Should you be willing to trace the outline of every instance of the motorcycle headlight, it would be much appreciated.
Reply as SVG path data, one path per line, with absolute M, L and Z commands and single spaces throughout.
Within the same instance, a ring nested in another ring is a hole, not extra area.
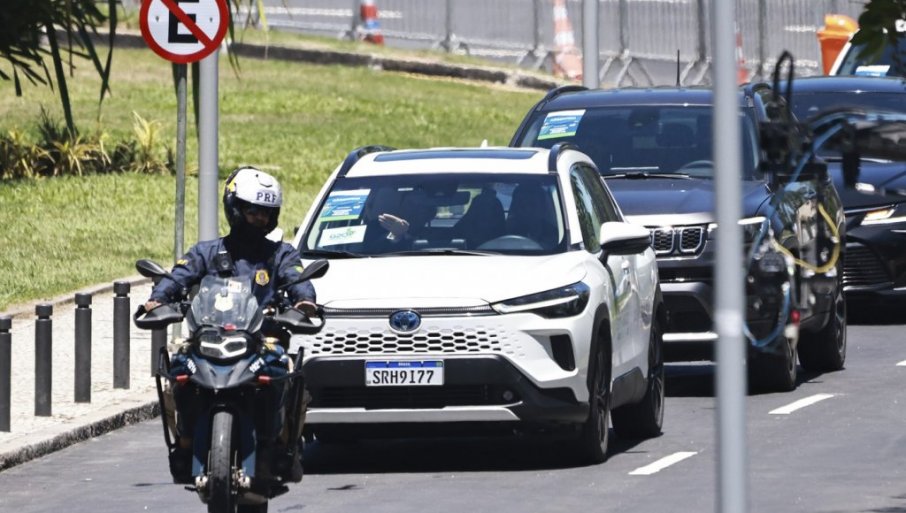
M 890 224 L 901 222 L 906 222 L 906 215 L 902 215 L 896 216 L 898 209 L 898 205 L 886 207 L 877 209 L 866 212 L 861 223 L 863 225 L 869 226 L 873 225 Z
M 582 282 L 563 287 L 503 301 L 491 305 L 494 310 L 503 314 L 521 312 L 530 312 L 546 318 L 557 318 L 574 316 L 580 314 L 588 304 L 590 292 L 590 288 Z
M 223 336 L 217 333 L 208 332 L 202 334 L 199 338 L 199 351 L 202 355 L 213 358 L 222 359 L 228 359 L 244 355 L 247 351 L 249 346 L 247 337 L 243 335 L 237 335 Z

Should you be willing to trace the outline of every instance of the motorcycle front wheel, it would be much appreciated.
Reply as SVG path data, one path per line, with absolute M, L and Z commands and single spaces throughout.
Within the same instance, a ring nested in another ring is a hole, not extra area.
M 232 412 L 220 411 L 215 414 L 212 422 L 211 443 L 209 462 L 210 475 L 209 480 L 209 490 L 208 513 L 235 513 L 237 507 L 236 494 L 234 488 L 232 465 L 233 417 Z

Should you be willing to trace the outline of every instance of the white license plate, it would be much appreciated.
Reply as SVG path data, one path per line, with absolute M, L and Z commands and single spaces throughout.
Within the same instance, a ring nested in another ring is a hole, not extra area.
M 438 386 L 444 384 L 444 369 L 442 361 L 388 360 L 390 361 L 365 361 L 365 386 Z

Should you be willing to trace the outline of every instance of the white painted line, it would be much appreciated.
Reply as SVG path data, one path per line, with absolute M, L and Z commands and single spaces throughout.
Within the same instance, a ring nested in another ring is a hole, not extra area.
M 896 366 L 906 366 L 906 360 L 905 360 L 896 364 Z
M 769 412 L 769 414 L 780 415 L 785 415 L 797 410 L 811 405 L 829 398 L 834 397 L 834 394 L 817 394 L 799 400 L 785 406 L 776 409 Z
M 636 469 L 630 472 L 629 475 L 651 475 L 672 465 L 697 454 L 697 452 L 678 452 L 647 465 Z

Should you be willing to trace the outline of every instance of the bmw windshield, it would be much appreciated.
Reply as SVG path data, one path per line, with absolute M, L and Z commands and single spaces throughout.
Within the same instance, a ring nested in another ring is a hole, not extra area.
M 566 225 L 558 182 L 555 175 L 456 173 L 426 173 L 362 177 L 339 177 L 325 197 L 301 241 L 300 250 L 305 256 L 335 258 L 452 254 L 471 255 L 498 254 L 552 254 L 566 250 Z
M 674 177 L 713 178 L 714 172 L 712 160 L 712 107 L 707 105 L 686 106 L 680 105 L 644 105 L 636 106 L 604 107 L 536 113 L 520 145 L 528 147 L 533 146 L 549 148 L 560 142 L 570 142 L 575 144 L 594 161 L 600 173 L 606 177 L 638 178 L 667 176 Z M 759 150 L 754 122 L 749 116 L 741 115 L 742 159 L 743 177 L 753 177 L 757 169 Z

